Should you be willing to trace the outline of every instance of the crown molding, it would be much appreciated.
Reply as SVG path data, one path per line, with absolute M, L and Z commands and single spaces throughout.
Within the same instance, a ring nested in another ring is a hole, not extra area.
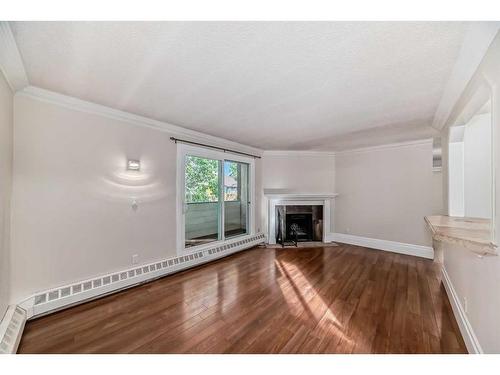
M 389 149 L 402 147 L 406 147 L 427 144 L 432 144 L 433 140 L 432 138 L 424 138 L 426 139 L 415 140 L 395 143 L 391 143 L 379 145 L 360 148 L 349 149 L 338 151 L 323 151 L 305 150 L 301 151 L 285 150 L 267 150 L 263 151 L 262 156 L 275 156 L 302 157 L 306 156 L 327 157 L 351 153 L 366 152 Z
M 500 28 L 500 22 L 473 22 L 466 33 L 459 55 L 445 87 L 435 114 L 432 125 L 435 129 L 440 130 L 444 127 L 462 93 L 478 68 Z
M 58 105 L 70 109 L 106 117 L 116 120 L 130 123 L 139 126 L 147 127 L 166 132 L 172 135 L 185 138 L 188 140 L 201 142 L 216 146 L 234 149 L 251 154 L 261 155 L 263 150 L 215 136 L 184 128 L 179 126 L 112 108 L 66 95 L 61 94 L 34 86 L 27 86 L 22 90 L 17 92 L 15 96 L 23 96 L 28 97 L 45 102 Z
M 0 69 L 13 92 L 16 92 L 24 88 L 29 85 L 27 76 L 23 62 L 13 35 L 8 22 L 4 21 L 0 21 Z
M 334 154 L 339 155 L 352 153 L 356 153 L 369 152 L 389 149 L 400 148 L 420 145 L 424 145 L 428 144 L 432 145 L 434 139 L 430 138 L 425 139 L 394 143 L 380 145 L 354 149 L 339 151 Z
M 23 96 L 32 98 L 37 100 L 88 113 L 99 115 L 120 121 L 131 123 L 138 126 L 142 126 L 166 132 L 172 135 L 185 137 L 188 140 L 197 141 L 201 141 L 215 146 L 233 148 L 239 151 L 265 156 L 275 156 L 302 157 L 306 156 L 323 157 L 331 157 L 340 154 L 355 152 L 365 152 L 400 147 L 404 147 L 422 144 L 432 143 L 432 138 L 421 140 L 387 144 L 347 150 L 339 151 L 292 150 L 264 150 L 225 139 L 188 129 L 179 126 L 116 109 L 55 92 L 30 85 L 17 92 L 15 96 Z

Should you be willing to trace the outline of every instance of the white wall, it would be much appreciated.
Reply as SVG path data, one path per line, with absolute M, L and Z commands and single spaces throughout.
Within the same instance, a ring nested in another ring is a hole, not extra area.
M 463 309 L 467 300 L 467 317 L 482 348 L 487 353 L 500 353 L 500 327 L 499 323 L 500 301 L 500 256 L 491 256 L 480 258 L 469 250 L 452 244 L 443 243 L 439 245 L 443 249 L 444 265 L 451 280 Z
M 335 158 L 333 154 L 321 153 L 293 152 L 289 153 L 269 152 L 265 152 L 262 159 L 262 176 L 264 189 L 287 189 L 303 193 L 318 193 L 335 192 Z
M 261 162 L 262 164 L 262 188 L 259 193 L 262 195 L 264 189 L 283 189 L 298 193 L 335 193 L 335 156 L 330 153 L 298 152 L 277 152 L 264 152 Z M 263 215 L 261 223 L 263 228 L 267 228 L 267 207 L 261 207 L 261 211 Z M 330 221 L 333 223 L 334 214 L 332 210 Z M 262 198 L 262 204 L 267 203 Z
M 12 136 L 13 126 L 13 94 L 4 77 L 0 70 L 0 322 L 4 314 L 10 299 L 10 280 L 9 276 L 10 262 L 10 206 L 12 179 L 12 144 L 13 140 Z
M 491 159 L 492 155 L 491 140 L 491 113 L 482 114 L 474 116 L 465 127 L 464 138 L 464 198 L 465 216 L 470 217 L 491 218 L 492 212 L 492 186 Z
M 449 199 L 448 204 L 450 216 L 459 216 L 461 217 L 465 215 L 465 202 L 464 179 L 464 146 L 463 142 L 453 142 L 448 145 L 449 158 L 448 171 L 450 191 L 448 195 Z
M 20 300 L 38 291 L 131 266 L 132 254 L 139 254 L 139 263 L 150 262 L 176 254 L 176 146 L 169 138 L 172 134 L 92 113 L 87 113 L 19 94 L 14 97 L 14 176 L 12 204 L 12 272 L 13 300 Z M 139 174 L 124 171 L 127 158 L 141 160 L 141 170 Z M 130 206 L 133 199 L 139 200 L 139 208 L 135 212 Z
M 467 300 L 467 309 L 466 316 L 484 352 L 489 353 L 500 353 L 500 326 L 499 322 L 500 302 L 500 256 L 491 256 L 479 257 L 470 251 L 458 245 L 442 244 L 444 259 L 444 265 L 457 294 L 457 298 L 465 311 L 465 300 Z M 471 98 L 478 89 L 486 82 L 491 83 L 492 101 L 492 118 L 493 134 L 492 138 L 496 152 L 492 152 L 495 158 L 495 182 L 496 190 L 495 209 L 497 232 L 499 224 L 500 201 L 500 143 L 500 72 L 498 68 L 500 64 L 500 35 L 497 35 L 482 63 L 469 84 L 467 89 L 463 92 L 454 112 L 449 120 L 447 126 L 453 125 L 453 121 L 459 116 L 467 105 L 467 98 Z M 443 171 L 449 172 L 449 156 L 443 149 Z M 441 134 L 445 137 L 448 131 L 446 127 Z M 448 192 L 445 184 L 444 190 L 445 198 Z M 442 142 L 446 147 L 446 142 Z
M 336 189 L 339 194 L 336 200 L 335 213 L 335 232 L 418 245 L 431 246 L 432 240 L 423 218 L 434 211 L 433 193 L 432 148 L 432 140 L 409 144 L 381 147 L 364 150 L 339 153 L 335 156 Z
M 443 195 L 443 175 L 442 171 L 433 171 L 432 178 L 433 205 L 432 215 L 441 215 L 445 214 L 444 208 Z

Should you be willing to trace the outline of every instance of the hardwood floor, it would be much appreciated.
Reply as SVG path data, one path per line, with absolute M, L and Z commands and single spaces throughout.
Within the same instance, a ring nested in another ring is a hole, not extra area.
M 28 322 L 19 349 L 19 353 L 465 353 L 466 350 L 441 281 L 440 265 L 424 259 L 347 245 L 324 248 L 252 249 L 218 261 Z

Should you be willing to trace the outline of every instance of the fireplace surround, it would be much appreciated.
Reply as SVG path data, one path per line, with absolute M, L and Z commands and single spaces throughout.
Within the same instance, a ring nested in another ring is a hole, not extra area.
M 321 236 L 317 236 L 312 238 L 318 238 L 318 241 L 328 242 L 328 238 L 331 231 L 331 211 L 334 207 L 333 203 L 335 198 L 339 194 L 331 193 L 302 193 L 292 192 L 281 189 L 264 189 L 264 195 L 267 208 L 267 214 L 266 216 L 267 222 L 268 244 L 276 244 L 277 226 L 277 219 L 276 206 L 321 206 L 322 212 L 322 223 L 316 223 L 316 226 L 321 226 Z

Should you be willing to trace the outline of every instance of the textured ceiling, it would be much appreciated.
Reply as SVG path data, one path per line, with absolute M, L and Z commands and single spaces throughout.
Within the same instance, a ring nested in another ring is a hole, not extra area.
M 13 22 L 11 26 L 32 85 L 264 149 L 317 149 L 334 150 L 387 142 L 420 138 L 433 134 L 430 125 L 449 75 L 457 57 L 468 24 L 457 22 L 20 22 Z

